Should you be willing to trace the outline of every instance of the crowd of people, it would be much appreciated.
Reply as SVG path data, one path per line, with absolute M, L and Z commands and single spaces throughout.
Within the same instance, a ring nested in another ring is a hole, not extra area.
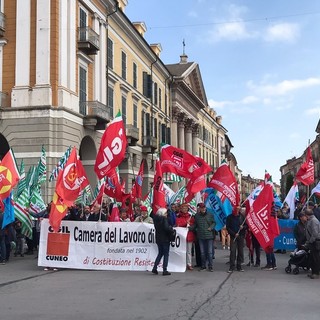
M 226 224 L 219 233 L 215 231 L 215 221 L 213 215 L 208 213 L 204 203 L 198 203 L 196 215 L 189 214 L 189 204 L 187 203 L 169 205 L 165 208 L 161 208 L 155 213 L 148 214 L 148 208 L 143 205 L 135 205 L 130 213 L 127 207 L 117 208 L 118 212 L 117 219 L 113 216 L 113 210 L 116 205 L 110 201 L 104 201 L 101 205 L 97 203 L 90 206 L 75 205 L 68 210 L 65 220 L 84 221 L 108 221 L 154 223 L 156 234 L 156 241 L 158 248 L 158 254 L 152 272 L 158 274 L 157 267 L 163 257 L 163 275 L 171 275 L 167 268 L 169 259 L 170 243 L 170 235 L 175 227 L 188 228 L 186 240 L 186 270 L 193 271 L 195 267 L 200 271 L 207 270 L 212 273 L 216 246 L 215 239 L 220 234 L 221 248 L 229 251 L 228 272 L 231 273 L 235 271 L 243 272 L 245 244 L 249 249 L 249 261 L 247 266 L 260 267 L 262 250 L 259 243 L 246 224 L 246 208 L 235 207 L 232 214 L 227 217 Z M 297 249 L 309 250 L 311 255 L 311 279 L 318 279 L 320 268 L 320 210 L 310 201 L 305 208 L 299 207 L 299 212 L 295 213 L 298 220 L 293 233 L 297 243 Z M 41 219 L 48 217 L 50 210 L 50 203 L 47 209 L 33 216 L 33 233 L 32 238 L 25 237 L 22 233 L 21 221 L 17 220 L 0 230 L 0 263 L 4 264 L 9 261 L 11 255 L 20 256 L 34 254 L 39 245 Z M 265 249 L 266 265 L 260 269 L 269 270 L 277 270 L 276 259 L 273 248 Z M 285 207 L 277 211 L 278 218 L 283 219 L 288 218 Z M 0 224 L 2 226 L 3 214 L 0 210 Z M 193 266 L 193 255 L 196 263 Z

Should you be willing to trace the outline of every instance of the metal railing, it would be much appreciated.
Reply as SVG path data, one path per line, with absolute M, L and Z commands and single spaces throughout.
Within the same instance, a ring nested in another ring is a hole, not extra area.
M 110 108 L 106 105 L 98 101 L 84 101 L 79 103 L 79 110 L 82 115 L 86 116 L 95 117 L 108 121 L 110 120 Z
M 90 43 L 98 49 L 100 48 L 99 36 L 94 30 L 89 27 L 79 27 L 78 30 L 78 41 L 81 42 L 88 42 Z

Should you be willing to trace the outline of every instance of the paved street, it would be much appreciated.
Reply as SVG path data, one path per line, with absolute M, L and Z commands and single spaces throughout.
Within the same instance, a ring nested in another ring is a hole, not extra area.
M 92 271 L 72 270 L 45 271 L 37 265 L 36 256 L 12 257 L 10 262 L 0 267 L 0 300 L 1 320 L 18 319 L 49 320 L 54 319 L 67 320 L 102 319 L 228 319 L 248 320 L 253 319 L 267 320 L 274 319 L 319 319 L 320 313 L 319 303 L 320 289 L 320 280 L 310 280 L 304 271 L 298 275 L 286 274 L 284 270 L 289 258 L 289 254 L 276 254 L 278 270 L 266 271 L 251 267 L 245 267 L 245 273 L 236 272 L 227 274 L 228 251 L 217 249 L 213 273 L 195 271 L 183 273 L 175 273 L 170 276 L 154 275 L 149 272 Z M 262 260 L 265 264 L 265 257 L 262 253 Z

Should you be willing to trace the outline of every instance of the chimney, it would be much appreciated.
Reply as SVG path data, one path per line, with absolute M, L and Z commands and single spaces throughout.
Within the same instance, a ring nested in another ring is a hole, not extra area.
M 144 36 L 144 35 L 147 30 L 146 26 L 144 22 L 132 22 L 132 23 L 136 29 L 140 34 L 143 38 Z
M 125 12 L 125 9 L 128 3 L 128 0 L 118 0 L 118 5 L 119 9 L 123 12 Z
M 180 54 L 180 64 L 184 64 L 188 63 L 188 56 L 186 54 L 182 54 L 181 56 Z
M 150 46 L 154 53 L 160 58 L 160 54 L 162 51 L 162 47 L 160 43 L 156 44 L 150 44 Z

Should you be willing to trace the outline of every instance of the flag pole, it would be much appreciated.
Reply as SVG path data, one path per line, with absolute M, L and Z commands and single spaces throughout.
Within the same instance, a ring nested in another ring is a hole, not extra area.
M 103 193 L 101 197 L 100 209 L 99 216 L 99 222 L 101 222 L 102 211 L 102 207 L 103 199 L 104 192 L 103 191 Z M 103 190 L 104 191 L 105 188 L 106 183 L 105 185 L 104 183 Z

